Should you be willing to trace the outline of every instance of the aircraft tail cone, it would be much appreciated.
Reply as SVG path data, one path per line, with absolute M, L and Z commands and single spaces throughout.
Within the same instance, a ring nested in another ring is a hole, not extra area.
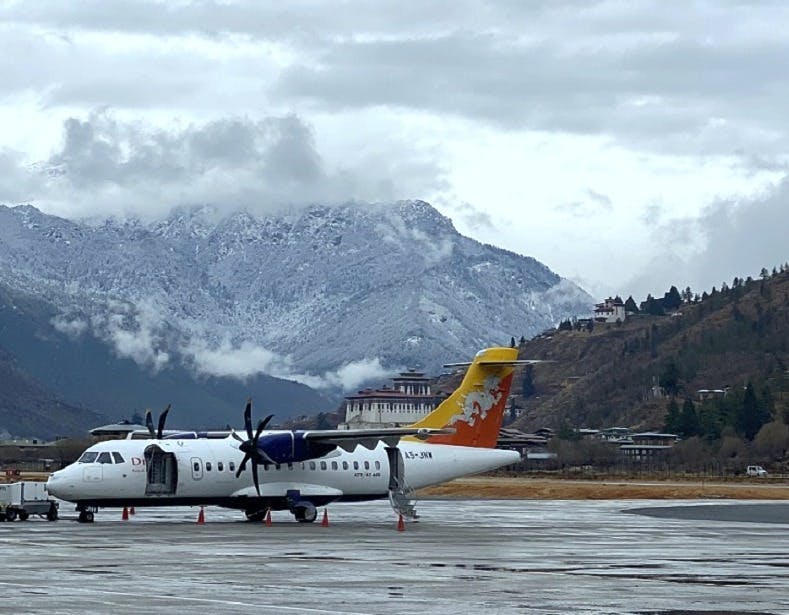
M 325 527 L 329 527 L 329 523 L 327 509 L 324 509 L 324 512 L 321 524 L 321 526 Z
M 271 526 L 272 524 L 271 513 L 270 509 L 268 509 L 264 521 L 266 526 Z
M 129 519 L 129 512 L 127 507 L 124 507 L 123 509 L 122 516 L 122 520 L 124 521 L 128 521 Z
M 196 523 L 202 526 L 205 522 L 204 507 L 203 508 L 201 505 L 199 514 Z
M 402 514 L 399 514 L 399 516 L 397 524 L 397 531 L 405 531 L 405 525 L 404 518 Z
M 136 514 L 134 505 L 129 508 L 129 515 L 134 515 Z

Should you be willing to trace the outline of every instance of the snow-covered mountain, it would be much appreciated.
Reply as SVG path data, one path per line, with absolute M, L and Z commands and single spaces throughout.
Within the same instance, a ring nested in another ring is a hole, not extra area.
M 355 204 L 332 207 L 312 207 L 296 214 L 261 218 L 242 212 L 221 217 L 212 208 L 178 210 L 160 222 L 108 220 L 90 224 L 48 216 L 30 206 L 0 207 L 0 282 L 26 290 L 56 305 L 60 315 L 52 320 L 54 328 L 74 336 L 91 334 L 110 343 L 118 354 L 160 371 L 173 364 L 186 365 L 199 374 L 246 377 L 261 373 L 298 380 L 313 386 L 342 385 L 353 387 L 371 376 L 379 378 L 399 367 L 413 366 L 435 371 L 443 361 L 469 359 L 478 349 L 491 344 L 508 344 L 511 337 L 530 336 L 571 315 L 590 313 L 592 298 L 576 285 L 558 276 L 536 260 L 461 237 L 449 220 L 424 201 L 407 201 L 386 206 Z

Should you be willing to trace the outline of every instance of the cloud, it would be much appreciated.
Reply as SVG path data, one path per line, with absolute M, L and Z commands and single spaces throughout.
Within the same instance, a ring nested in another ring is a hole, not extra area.
M 152 303 L 141 301 L 134 305 L 112 300 L 106 304 L 106 311 L 93 313 L 90 323 L 92 331 L 97 337 L 108 342 L 119 357 L 131 359 L 141 366 L 150 368 L 156 373 L 168 365 L 170 361 L 170 354 L 166 349 L 166 325 L 159 312 Z M 74 328 L 74 320 L 69 327 Z
M 347 363 L 336 370 L 318 374 L 303 373 L 296 370 L 290 357 L 280 355 L 261 346 L 248 342 L 235 345 L 226 340 L 217 346 L 212 346 L 200 339 L 193 339 L 180 351 L 199 373 L 205 375 L 236 378 L 241 380 L 262 374 L 298 382 L 317 389 L 340 388 L 345 391 L 354 389 L 366 382 L 373 380 L 379 380 L 390 375 L 392 371 L 384 369 L 378 358 L 360 360 Z
M 249 113 L 275 104 L 279 110 L 303 109 L 318 113 L 356 113 L 370 109 L 396 109 L 437 116 L 454 115 L 506 129 L 608 135 L 629 146 L 700 155 L 742 153 L 773 158 L 787 150 L 782 104 L 789 92 L 782 61 L 789 55 L 789 42 L 773 25 L 787 22 L 789 8 L 783 3 L 724 3 L 702 0 L 668 12 L 659 0 L 630 3 L 561 1 L 538 3 L 458 1 L 451 6 L 426 2 L 405 10 L 399 2 L 348 2 L 340 9 L 322 2 L 255 4 L 236 2 L 189 2 L 163 6 L 157 2 L 116 2 L 111 8 L 98 0 L 78 3 L 52 3 L 43 7 L 14 2 L 0 8 L 0 25 L 7 47 L 21 51 L 27 61 L 22 65 L 9 56 L 0 63 L 5 78 L 0 86 L 8 97 L 39 91 L 49 107 L 90 108 L 106 105 L 121 109 L 210 110 L 210 114 Z
M 718 289 L 723 282 L 730 284 L 734 277 L 756 277 L 763 267 L 770 269 L 788 261 L 786 230 L 789 226 L 789 178 L 786 178 L 773 189 L 750 199 L 721 200 L 705 208 L 699 217 L 674 219 L 658 226 L 656 230 L 656 240 L 663 248 L 658 256 L 641 272 L 632 279 L 628 286 L 633 289 L 634 296 L 645 297 L 647 293 L 662 294 L 672 285 L 683 288 L 689 285 L 696 292 L 709 291 L 714 284 Z
M 140 122 L 122 122 L 107 110 L 92 112 L 87 119 L 70 118 L 64 122 L 63 144 L 48 160 L 24 169 L 21 158 L 8 151 L 0 152 L 0 169 L 7 171 L 0 183 L 0 201 L 15 203 L 22 198 L 46 211 L 67 217 L 120 216 L 160 217 L 175 207 L 210 203 L 232 211 L 243 207 L 259 214 L 316 203 L 331 204 L 357 199 L 373 201 L 402 192 L 402 181 L 395 166 L 371 166 L 363 154 L 355 162 L 329 169 L 318 152 L 313 128 L 295 115 L 254 120 L 246 118 L 225 118 L 174 130 L 165 130 Z M 411 162 L 415 171 L 420 171 L 423 185 L 440 181 L 441 170 L 428 160 Z
M 62 315 L 54 317 L 50 322 L 57 331 L 66 335 L 71 338 L 78 338 L 88 330 L 90 325 L 87 321 L 80 318 L 69 319 Z

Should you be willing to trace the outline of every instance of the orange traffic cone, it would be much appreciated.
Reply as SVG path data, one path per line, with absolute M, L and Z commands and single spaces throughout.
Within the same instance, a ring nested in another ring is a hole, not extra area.
M 329 522 L 328 518 L 327 509 L 324 509 L 324 512 L 321 524 L 322 527 L 327 527 L 329 526 Z
M 134 505 L 129 508 L 129 513 L 130 515 L 134 515 L 136 514 Z
M 399 516 L 397 526 L 397 531 L 405 531 L 405 526 L 404 519 L 402 514 L 399 514 Z
M 270 509 L 268 509 L 265 518 L 265 525 L 267 526 L 271 526 L 272 524 L 271 514 Z
M 122 520 L 124 521 L 128 521 L 129 519 L 129 512 L 127 507 L 124 507 L 123 509 L 122 516 Z
M 204 509 L 201 505 L 199 514 L 196 523 L 201 525 L 205 523 Z

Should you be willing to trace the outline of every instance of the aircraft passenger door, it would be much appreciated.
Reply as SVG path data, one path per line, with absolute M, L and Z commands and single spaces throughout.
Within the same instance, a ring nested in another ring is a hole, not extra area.
M 386 446 L 386 451 L 388 459 L 390 472 L 388 489 L 391 491 L 397 491 L 403 488 L 405 484 L 404 479 L 404 461 L 400 450 L 396 447 L 392 447 Z
M 190 461 L 191 465 L 192 476 L 193 480 L 198 480 L 202 479 L 203 475 L 203 464 L 200 458 L 193 457 Z

